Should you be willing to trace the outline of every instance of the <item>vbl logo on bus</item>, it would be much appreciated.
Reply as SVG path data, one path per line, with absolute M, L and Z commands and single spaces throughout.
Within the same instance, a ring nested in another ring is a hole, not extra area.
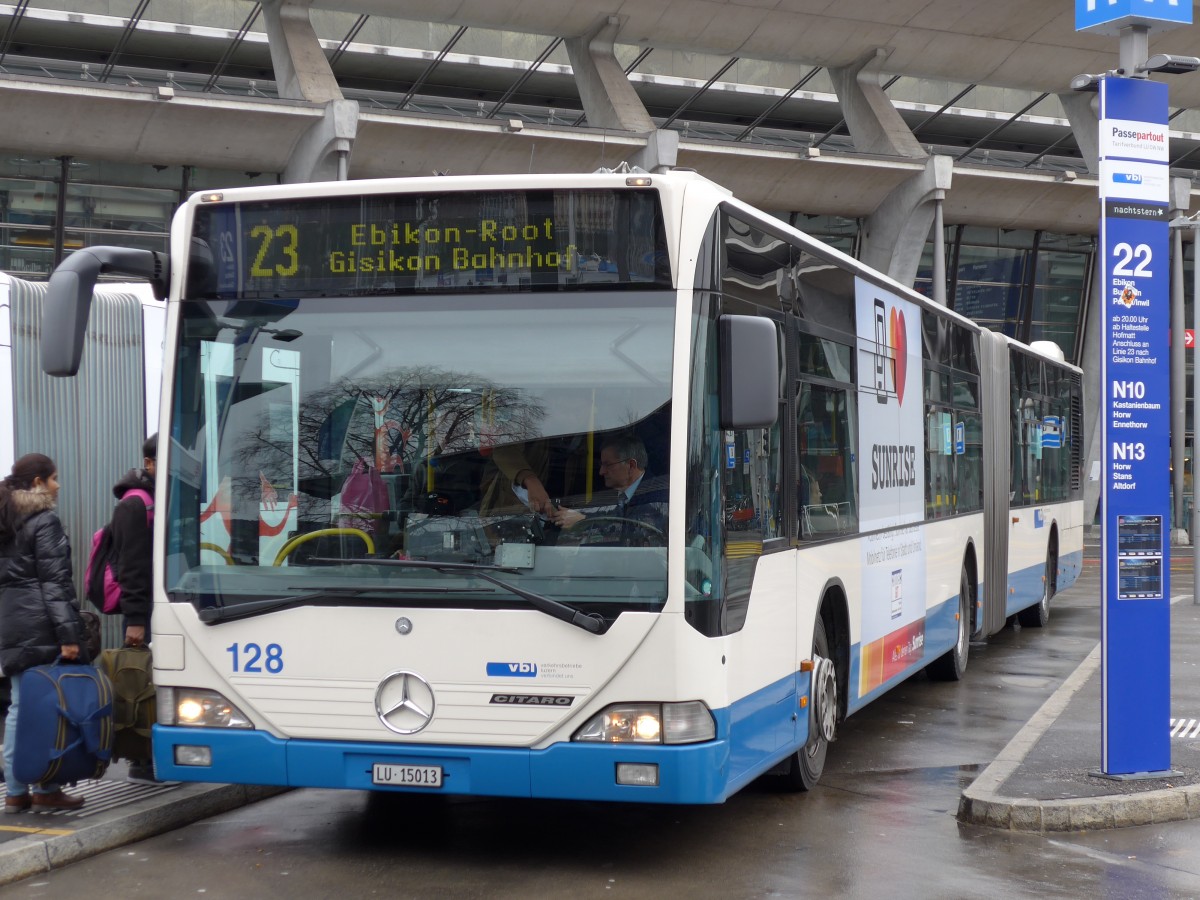
M 486 668 L 487 676 L 492 677 L 520 677 L 533 678 L 537 676 L 538 669 L 537 664 L 528 662 L 488 662 Z

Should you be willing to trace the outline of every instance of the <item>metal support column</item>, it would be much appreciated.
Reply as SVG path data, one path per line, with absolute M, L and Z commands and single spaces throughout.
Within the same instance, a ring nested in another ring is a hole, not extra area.
M 943 208 L 946 191 L 938 189 L 934 195 L 934 237 L 933 254 L 932 293 L 934 301 L 943 306 L 947 305 L 946 260 L 945 249 L 945 229 L 943 215 Z
M 1171 325 L 1170 350 L 1171 435 L 1172 484 L 1172 544 L 1178 543 L 1176 529 L 1185 529 L 1187 525 L 1184 516 L 1184 470 L 1184 432 L 1186 412 L 1185 357 L 1184 333 L 1183 238 L 1181 229 L 1174 229 L 1171 238 L 1170 318 Z
M 65 226 L 71 157 L 63 156 L 59 158 L 60 164 L 60 175 L 58 181 L 58 191 L 56 199 L 56 211 L 53 236 L 53 264 L 56 268 L 62 261 L 65 255 Z

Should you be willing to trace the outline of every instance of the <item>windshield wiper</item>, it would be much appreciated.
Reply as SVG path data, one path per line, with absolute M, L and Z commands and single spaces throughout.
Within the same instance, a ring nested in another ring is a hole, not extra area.
M 325 588 L 286 596 L 245 602 L 230 606 L 207 607 L 199 610 L 198 616 L 201 622 L 211 625 L 222 622 L 245 618 L 298 606 L 310 600 L 333 596 L 360 596 L 371 593 L 384 592 L 386 588 Z
M 520 573 L 517 569 L 471 563 L 440 562 L 421 560 L 377 559 L 347 559 L 313 557 L 311 561 L 338 564 L 362 564 L 443 571 L 462 571 L 502 588 L 527 601 L 536 609 L 555 618 L 581 628 L 593 634 L 599 634 L 603 627 L 603 620 L 595 616 L 589 615 L 556 600 L 521 588 L 493 576 L 489 572 Z

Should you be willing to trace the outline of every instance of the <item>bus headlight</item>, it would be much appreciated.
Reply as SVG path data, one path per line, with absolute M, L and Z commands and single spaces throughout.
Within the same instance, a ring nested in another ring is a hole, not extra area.
M 226 728 L 253 728 L 251 722 L 241 711 L 218 692 L 204 689 L 179 687 L 158 687 L 156 692 L 158 724 L 167 725 Z
M 678 703 L 628 703 L 611 705 L 587 721 L 573 736 L 573 741 L 590 742 L 657 744 L 684 744 L 715 739 L 715 722 L 707 707 L 700 700 Z

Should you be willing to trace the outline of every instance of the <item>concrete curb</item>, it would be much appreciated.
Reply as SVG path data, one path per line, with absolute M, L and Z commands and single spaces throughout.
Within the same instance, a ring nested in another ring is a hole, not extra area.
M 1090 831 L 1179 821 L 1200 818 L 1200 786 L 1192 785 L 1178 788 L 1154 790 L 1139 794 L 1045 801 L 1015 798 L 971 796 L 971 788 L 964 792 L 961 798 L 957 817 L 960 822 L 987 826 L 1012 831 L 1040 833 Z
M 283 792 L 289 788 L 234 785 L 191 784 L 182 786 L 177 790 L 137 802 L 118 815 L 105 816 L 101 821 L 78 823 L 72 819 L 42 814 L 33 818 L 21 817 L 20 824 L 35 823 L 49 828 L 72 827 L 72 834 L 31 834 L 0 845 L 0 886 L 55 869 L 88 857 L 166 832 L 198 820 L 241 807 Z
M 961 795 L 956 817 L 960 822 L 1022 832 L 1066 832 L 1108 829 L 1200 818 L 1200 784 L 1130 794 L 1118 794 L 1086 798 L 1047 800 L 1007 797 L 998 792 L 1067 706 L 1070 700 L 1096 672 L 1100 664 L 1101 645 L 1097 645 L 1075 671 L 1050 697 L 993 761 Z

